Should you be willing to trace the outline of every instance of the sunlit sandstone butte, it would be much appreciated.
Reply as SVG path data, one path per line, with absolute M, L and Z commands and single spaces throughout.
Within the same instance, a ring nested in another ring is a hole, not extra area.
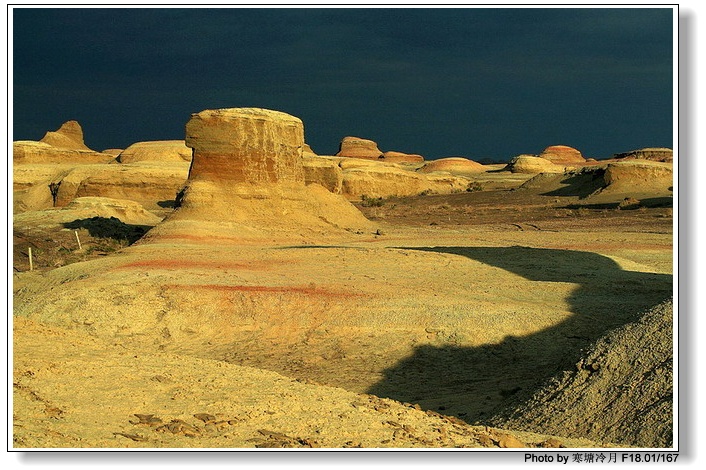
M 207 180 L 215 181 L 244 182 L 255 184 L 288 182 L 304 184 L 304 178 L 302 160 L 302 151 L 304 144 L 304 130 L 302 120 L 281 112 L 255 108 L 206 110 L 194 115 L 186 126 L 186 145 L 194 150 L 193 164 L 189 176 L 192 181 Z
M 303 165 L 304 128 L 301 120 L 285 113 L 257 108 L 232 108 L 203 111 L 193 115 L 186 125 L 186 145 L 193 149 L 193 157 L 188 179 L 180 202 L 181 206 L 165 223 L 153 230 L 153 236 L 186 237 L 186 232 L 192 240 L 201 232 L 206 239 L 209 233 L 239 239 L 275 239 L 277 234 L 285 235 L 287 239 L 325 235 L 346 230 L 350 232 L 371 230 L 370 224 L 357 209 L 340 196 L 331 193 L 318 184 L 305 185 Z M 190 226 L 187 231 L 184 222 L 194 220 L 211 223 L 211 227 Z

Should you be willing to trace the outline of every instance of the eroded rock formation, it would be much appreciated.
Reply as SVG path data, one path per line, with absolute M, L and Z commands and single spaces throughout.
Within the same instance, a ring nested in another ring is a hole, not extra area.
M 425 193 L 446 193 L 459 192 L 465 190 L 469 183 L 467 179 L 447 174 L 422 174 L 400 168 L 392 164 L 378 164 L 374 165 L 344 168 L 342 192 L 347 196 L 353 198 L 367 197 L 414 196 Z
M 654 192 L 656 193 L 670 191 L 673 184 L 673 166 L 668 163 L 648 161 L 627 161 L 611 163 L 607 167 L 604 176 L 605 183 L 614 191 L 644 193 Z
M 425 173 L 440 172 L 448 172 L 454 174 L 475 174 L 484 172 L 487 169 L 481 164 L 466 158 L 458 157 L 449 157 L 430 161 L 426 163 L 418 171 Z
M 299 236 L 324 236 L 345 229 L 349 231 L 371 230 L 370 224 L 357 209 L 339 195 L 333 194 L 319 184 L 306 185 L 303 160 L 304 132 L 302 120 L 281 112 L 257 108 L 231 108 L 203 111 L 193 115 L 186 125 L 186 145 L 193 149 L 193 159 L 179 209 L 164 223 L 150 233 L 154 236 L 163 236 L 193 239 L 196 233 L 204 232 L 204 237 L 228 237 L 243 241 L 257 239 L 278 240 L 282 237 L 292 243 Z
M 84 140 L 83 131 L 80 125 L 77 121 L 72 120 L 64 123 L 60 128 L 55 131 L 48 131 L 40 141 L 58 148 L 65 148 L 79 150 L 91 150 L 85 145 Z
M 167 141 L 154 141 L 138 142 L 131 145 L 120 153 L 117 160 L 122 163 L 131 163 L 147 161 L 162 162 L 190 162 L 192 157 L 192 150 L 186 146 L 183 140 L 171 140 Z
M 576 196 L 596 204 L 616 205 L 626 198 L 634 199 L 645 205 L 657 205 L 670 204 L 673 191 L 673 165 L 668 163 L 639 160 L 628 160 L 585 166 L 558 174 L 543 172 L 524 183 L 520 188 L 539 191 L 543 194 L 558 196 Z
M 614 157 L 621 159 L 641 159 L 662 162 L 673 162 L 673 150 L 668 148 L 642 148 L 644 149 L 633 150 L 628 152 L 615 154 Z
M 313 150 L 308 143 L 304 143 L 302 152 L 304 157 L 317 157 L 318 155 Z
M 171 207 L 178 192 L 184 185 L 188 170 L 188 163 L 182 162 L 181 164 L 163 165 L 145 165 L 82 165 L 60 174 L 50 180 L 47 185 L 55 188 L 54 206 L 61 207 L 68 205 L 74 199 L 80 197 L 103 197 L 135 201 L 150 210 L 158 210 Z
M 553 163 L 561 165 L 568 165 L 584 163 L 585 159 L 579 150 L 568 146 L 560 145 L 546 147 L 539 156 L 552 162 Z
M 60 163 L 108 163 L 116 158 L 109 154 L 87 150 L 83 150 L 68 148 L 59 148 L 45 142 L 31 141 L 13 141 L 13 162 L 17 164 L 42 164 L 47 163 L 51 164 Z
M 424 163 L 424 157 L 420 155 L 416 154 L 409 154 L 401 152 L 393 151 L 387 151 L 383 153 L 383 160 L 387 162 L 396 163 Z
M 339 151 L 336 156 L 353 158 L 374 159 L 379 159 L 383 158 L 383 154 L 378 147 L 376 142 L 370 140 L 357 137 L 347 136 L 341 142 Z
M 257 108 L 233 108 L 229 109 L 206 110 L 192 116 L 186 127 L 186 145 L 195 151 L 189 177 L 191 181 L 206 180 L 216 182 L 245 182 L 253 184 L 264 183 L 291 182 L 304 183 L 302 163 L 302 151 L 304 143 L 303 123 L 300 119 L 281 112 Z
M 314 183 L 319 184 L 335 194 L 340 194 L 342 189 L 343 171 L 339 164 L 340 158 L 335 157 L 317 156 L 305 156 L 303 160 L 303 165 L 306 184 Z
M 505 168 L 505 170 L 515 173 L 537 174 L 540 173 L 564 173 L 564 166 L 558 165 L 547 159 L 532 155 L 519 155 L 511 160 Z
M 575 370 L 563 372 L 537 392 L 532 398 L 505 413 L 505 417 L 493 417 L 490 422 L 514 429 L 547 433 L 557 433 L 569 437 L 578 436 L 604 442 L 619 442 L 638 447 L 670 447 L 673 442 L 673 337 L 672 332 L 673 304 L 670 299 L 652 308 L 636 321 L 625 325 L 608 333 L 593 344 L 577 364 Z

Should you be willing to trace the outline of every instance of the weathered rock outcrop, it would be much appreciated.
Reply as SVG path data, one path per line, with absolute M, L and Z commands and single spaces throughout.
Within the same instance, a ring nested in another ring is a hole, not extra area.
M 179 191 L 183 186 L 186 180 L 188 172 L 188 163 L 182 162 L 181 164 L 99 165 L 84 165 L 75 167 L 64 173 L 53 178 L 45 187 L 53 186 L 55 194 L 55 207 L 62 207 L 67 205 L 76 198 L 83 197 L 103 197 L 135 201 L 150 210 L 157 210 L 171 207 Z
M 673 165 L 668 163 L 638 160 L 618 162 L 607 165 L 603 178 L 611 191 L 641 194 L 642 193 L 664 193 L 671 192 L 671 188 L 673 184 Z
M 266 239 L 271 241 L 284 239 L 291 243 L 302 237 L 309 239 L 335 233 L 340 235 L 342 228 L 350 231 L 371 230 L 372 226 L 357 209 L 341 196 L 333 194 L 318 184 L 306 185 L 302 151 L 304 143 L 303 123 L 297 118 L 281 112 L 257 108 L 233 108 L 203 111 L 193 115 L 186 125 L 186 145 L 193 149 L 193 157 L 187 183 L 178 209 L 163 223 L 150 232 L 151 237 L 182 238 L 192 240 L 200 233 L 205 238 L 222 237 L 244 241 Z
M 382 161 L 390 163 L 417 164 L 424 162 L 424 157 L 417 154 L 409 154 L 397 151 L 389 151 L 383 152 L 378 148 L 378 144 L 371 140 L 348 136 L 341 141 L 339 151 L 336 156 L 341 157 L 363 159 Z
M 72 120 L 64 123 L 60 128 L 55 131 L 48 131 L 40 141 L 58 148 L 64 148 L 78 150 L 91 150 L 85 145 L 84 140 L 83 131 L 80 125 L 77 121 Z
M 424 157 L 420 155 L 416 154 L 409 154 L 401 152 L 393 151 L 387 151 L 383 153 L 383 160 L 387 162 L 394 163 L 424 163 Z
M 336 157 L 318 156 L 304 156 L 303 161 L 304 175 L 306 184 L 310 184 L 314 183 L 319 184 L 335 194 L 341 194 L 343 175 L 343 171 L 339 164 L 340 158 Z
M 581 152 L 574 148 L 562 145 L 554 145 L 546 148 L 539 156 L 552 162 L 553 163 L 561 165 L 568 165 L 584 163 L 586 159 L 582 156 Z
M 668 148 L 642 148 L 644 149 L 633 150 L 628 152 L 615 154 L 614 157 L 620 159 L 641 159 L 662 162 L 673 162 L 673 150 Z
M 519 155 L 511 160 L 505 168 L 506 171 L 510 171 L 516 173 L 536 174 L 541 173 L 564 173 L 565 167 L 560 165 L 554 164 L 550 160 L 532 155 Z
M 430 161 L 426 163 L 418 171 L 423 173 L 442 172 L 448 172 L 452 174 L 475 174 L 485 172 L 486 168 L 482 165 L 474 161 L 460 157 L 449 157 Z
M 396 164 L 385 162 L 382 160 L 374 160 L 351 158 L 340 158 L 338 164 L 344 172 L 351 169 L 370 168 L 396 168 L 400 169 L 401 167 Z
M 351 198 L 369 197 L 412 196 L 427 192 L 438 193 L 448 193 L 465 190 L 469 183 L 467 179 L 446 174 L 427 175 L 403 169 L 390 164 L 373 165 L 356 167 L 344 169 L 342 193 Z
M 303 157 L 317 157 L 318 155 L 312 149 L 309 144 L 305 143 L 304 143 L 303 147 L 302 152 Z
M 106 163 L 114 161 L 115 157 L 109 154 L 87 150 L 83 150 L 67 148 L 58 148 L 44 142 L 32 141 L 15 141 L 13 144 L 13 162 L 17 164 L 70 163 Z
M 529 400 L 502 416 L 491 418 L 492 424 L 510 428 L 572 437 L 577 436 L 605 442 L 624 443 L 631 446 L 650 448 L 671 447 L 673 440 L 673 307 L 671 299 L 647 311 L 638 321 L 614 330 L 596 342 L 576 365 L 576 370 L 565 372 L 539 391 Z
M 568 196 L 576 196 L 593 204 L 617 204 L 628 197 L 649 205 L 659 205 L 668 204 L 672 195 L 673 173 L 672 164 L 642 160 L 629 160 L 586 166 L 559 174 L 542 173 L 529 180 L 521 186 L 522 189 L 538 191 L 545 195 Z
M 383 152 L 380 151 L 377 145 L 374 141 L 355 137 L 347 136 L 341 142 L 339 151 L 336 156 L 353 158 L 372 159 L 379 159 L 383 158 Z
M 115 217 L 125 224 L 154 226 L 163 219 L 147 211 L 138 203 L 134 201 L 101 197 L 81 197 L 75 199 L 63 209 L 69 212 L 73 212 L 72 217 L 79 213 L 81 218 L 99 217 L 106 218 Z
M 101 218 L 105 219 L 116 218 L 125 224 L 147 226 L 154 226 L 163 219 L 148 211 L 138 203 L 134 201 L 100 197 L 79 197 L 60 209 L 56 209 L 19 213 L 14 215 L 13 222 L 17 227 L 24 228 L 39 224 L 44 227 L 52 225 L 60 226 L 74 221 L 95 218 Z
M 124 149 L 116 148 L 112 148 L 108 149 L 105 149 L 101 152 L 112 156 L 117 157 L 124 151 Z
M 304 141 L 302 120 L 284 113 L 257 108 L 235 108 L 231 109 L 206 110 L 194 115 L 186 126 L 186 145 L 194 150 L 193 162 L 189 175 L 191 181 L 204 181 L 260 184 L 284 182 L 304 183 L 302 152 Z
M 183 140 L 172 140 L 168 141 L 150 141 L 134 143 L 120 153 L 117 160 L 121 163 L 132 163 L 145 161 L 168 162 L 190 162 L 192 157 L 192 150 L 186 146 Z

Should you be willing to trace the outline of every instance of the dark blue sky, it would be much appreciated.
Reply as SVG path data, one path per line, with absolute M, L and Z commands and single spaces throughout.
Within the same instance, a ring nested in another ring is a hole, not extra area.
M 13 140 L 39 140 L 47 130 L 56 130 L 65 120 L 76 119 L 82 124 L 87 145 L 93 149 L 122 148 L 141 140 L 184 139 L 184 126 L 193 112 L 223 107 L 262 107 L 286 112 L 304 120 L 306 140 L 318 154 L 334 154 L 342 137 L 350 135 L 375 140 L 381 149 L 423 154 L 428 159 L 456 155 L 505 160 L 522 153 L 538 153 L 548 145 L 563 144 L 578 148 L 587 157 L 606 158 L 615 153 L 643 147 L 673 147 L 672 9 L 625 8 L 397 9 L 45 9 L 13 8 Z

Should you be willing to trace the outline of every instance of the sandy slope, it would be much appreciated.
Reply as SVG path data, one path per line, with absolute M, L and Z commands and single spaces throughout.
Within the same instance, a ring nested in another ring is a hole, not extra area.
M 568 371 L 551 382 L 527 401 L 491 421 L 516 429 L 539 430 L 614 442 L 628 442 L 642 448 L 671 447 L 673 443 L 673 422 L 664 418 L 671 415 L 673 404 L 673 307 L 671 299 L 647 311 L 639 320 L 610 332 L 589 349 L 572 371 Z M 604 416 L 603 420 L 595 420 L 594 416 Z
M 148 351 L 97 338 L 80 331 L 45 326 L 20 318 L 15 320 L 14 402 L 14 448 L 39 447 L 97 448 L 156 447 L 180 448 L 329 447 L 341 448 L 352 447 L 382 448 L 389 447 L 489 447 L 545 446 L 590 447 L 594 442 L 580 439 L 553 439 L 545 435 L 526 433 L 511 434 L 497 429 L 469 425 L 460 420 L 421 410 L 414 406 L 285 377 L 269 371 L 171 353 Z
M 225 446 L 275 445 L 364 446 L 454 446 L 501 445 L 455 419 L 482 425 L 485 419 L 514 402 L 515 395 L 536 390 L 554 375 L 575 366 L 585 348 L 612 329 L 637 319 L 642 311 L 671 296 L 671 233 L 651 233 L 610 224 L 610 217 L 598 225 L 560 225 L 555 219 L 553 231 L 521 230 L 511 224 L 409 227 L 379 222 L 381 234 L 350 234 L 334 244 L 246 245 L 228 239 L 156 240 L 137 244 L 113 255 L 44 272 L 15 274 L 15 442 L 18 447 Z M 358 393 L 376 394 L 395 411 L 381 417 L 377 398 L 360 397 Z M 162 423 L 141 424 L 134 414 L 157 415 Z M 525 445 L 538 445 L 544 438 L 514 434 Z M 578 444 L 560 436 L 563 445 L 601 446 L 600 442 Z M 215 416 L 206 423 L 193 416 L 202 413 Z M 417 404 L 421 412 L 398 402 Z

